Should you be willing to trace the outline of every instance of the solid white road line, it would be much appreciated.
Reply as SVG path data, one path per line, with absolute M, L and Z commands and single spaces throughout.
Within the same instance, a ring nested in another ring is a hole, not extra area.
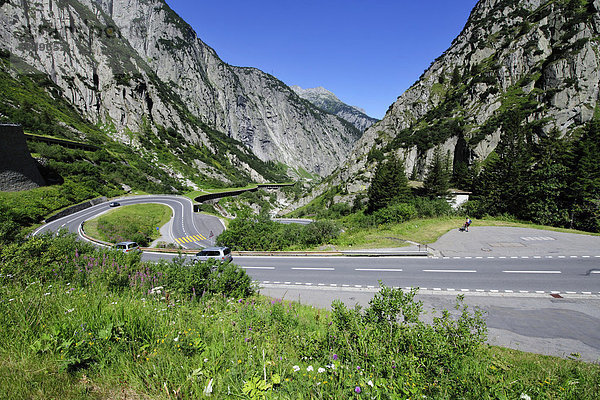
M 507 270 L 501 272 L 506 273 L 525 274 L 560 274 L 563 272 L 559 271 L 533 271 L 529 270 L 513 271 Z
M 325 268 L 313 267 L 315 268 L 309 267 L 293 267 L 292 270 L 302 270 L 321 271 L 332 271 L 336 269 L 334 268 Z

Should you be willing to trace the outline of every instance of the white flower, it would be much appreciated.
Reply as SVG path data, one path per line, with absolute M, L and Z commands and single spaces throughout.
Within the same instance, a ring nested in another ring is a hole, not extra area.
M 319 369 L 318 367 L 318 373 L 322 373 L 326 371 L 325 368 L 320 367 Z
M 333 369 L 337 368 L 334 366 L 336 365 L 332 363 L 327 365 L 326 364 L 326 368 Z
M 531 400 L 531 397 L 524 393 L 522 393 L 521 392 L 520 399 L 525 400 Z
M 296 365 L 294 365 L 293 368 L 295 372 L 298 372 L 300 369 L 300 367 Z
M 308 370 L 309 372 L 314 370 L 313 366 L 308 366 L 307 368 L 307 372 Z
M 74 311 L 76 309 L 74 308 L 70 308 L 72 309 L 68 309 L 67 308 L 66 313 L 70 313 Z
M 213 379 L 211 378 L 208 384 L 204 390 L 204 392 L 203 390 L 204 395 L 210 395 L 212 393 L 213 389 L 212 387 Z
M 174 340 L 174 342 L 178 342 L 179 340 L 179 336 L 178 336 L 172 340 Z
M 367 383 L 369 386 L 374 387 L 374 385 L 372 381 L 373 380 L 369 380 Z
M 48 292 L 43 295 L 46 296 L 47 296 L 51 294 L 52 293 Z

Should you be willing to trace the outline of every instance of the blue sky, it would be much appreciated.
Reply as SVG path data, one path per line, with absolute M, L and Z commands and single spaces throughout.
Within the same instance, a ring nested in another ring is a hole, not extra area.
M 298 85 L 304 88 L 322 86 L 333 92 L 344 102 L 363 108 L 373 117 L 382 118 L 390 105 L 409 87 L 415 82 L 432 61 L 445 51 L 464 26 L 477 0 L 423 0 L 419 1 L 385 0 L 307 0 L 303 1 L 271 0 L 239 1 L 166 0 L 170 7 L 192 26 L 200 38 L 215 50 L 222 60 L 232 65 L 258 68 L 273 75 L 288 85 Z

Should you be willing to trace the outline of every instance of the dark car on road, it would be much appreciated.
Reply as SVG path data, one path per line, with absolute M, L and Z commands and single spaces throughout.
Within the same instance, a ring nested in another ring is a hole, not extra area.
M 116 207 L 120 206 L 120 203 L 115 201 L 109 203 L 109 207 Z

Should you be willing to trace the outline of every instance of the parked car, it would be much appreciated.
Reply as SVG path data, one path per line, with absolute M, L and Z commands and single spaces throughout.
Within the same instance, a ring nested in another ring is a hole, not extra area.
M 125 253 L 136 252 L 141 252 L 141 250 L 137 242 L 129 241 L 125 242 L 122 242 L 116 243 L 114 247 L 116 249 Z
M 109 203 L 109 207 L 116 207 L 120 206 L 120 203 L 115 201 Z
M 228 262 L 232 261 L 231 249 L 227 247 L 209 247 L 202 250 L 196 254 L 193 258 L 194 262 L 202 261 L 206 261 L 210 259 L 217 260 L 223 262 Z

